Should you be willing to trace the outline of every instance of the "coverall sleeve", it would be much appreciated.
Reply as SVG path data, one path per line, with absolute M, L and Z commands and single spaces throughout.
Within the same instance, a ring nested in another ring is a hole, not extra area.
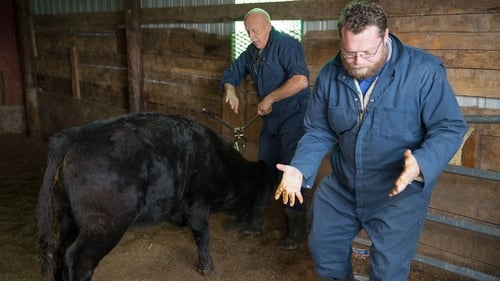
M 437 179 L 440 173 L 449 162 L 461 144 L 464 136 L 467 130 L 467 126 L 453 91 L 447 80 L 444 65 L 428 64 L 425 69 L 425 74 L 421 82 L 421 117 L 427 130 L 423 143 L 413 154 L 419 163 L 420 169 L 426 183 L 433 184 Z
M 279 53 L 279 59 L 280 63 L 287 72 L 287 79 L 291 78 L 295 75 L 303 75 L 309 78 L 309 72 L 305 60 L 304 49 L 302 44 L 298 41 L 291 38 L 282 43 L 282 49 Z
M 303 175 L 303 182 L 302 186 L 310 188 L 314 183 L 319 166 L 325 156 L 332 148 L 336 138 L 333 132 L 328 125 L 328 118 L 327 114 L 328 108 L 328 89 L 329 73 L 324 70 L 317 77 L 314 89 L 309 101 L 308 108 L 305 115 L 304 122 L 305 133 L 299 142 L 293 158 L 290 165 L 296 167 Z
M 224 70 L 222 78 L 220 82 L 221 89 L 223 89 L 225 83 L 229 83 L 235 87 L 239 86 L 242 80 L 248 74 L 247 64 L 252 63 L 252 57 L 250 52 L 247 48 L 235 61 L 234 60 L 228 68 Z

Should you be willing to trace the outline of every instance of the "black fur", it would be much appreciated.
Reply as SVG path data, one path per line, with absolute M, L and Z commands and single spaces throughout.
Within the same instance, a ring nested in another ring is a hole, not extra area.
M 58 281 L 78 281 L 91 280 L 95 268 L 101 259 L 113 249 L 128 228 L 135 225 L 148 225 L 163 222 L 190 227 L 198 248 L 199 263 L 198 270 L 205 275 L 213 271 L 213 265 L 209 250 L 209 217 L 211 213 L 222 211 L 239 216 L 247 216 L 251 211 L 264 185 L 265 163 L 247 161 L 230 145 L 209 128 L 182 117 L 148 113 L 137 113 L 69 129 L 56 134 L 50 140 L 48 162 L 39 196 L 37 209 L 41 267 L 43 276 Z

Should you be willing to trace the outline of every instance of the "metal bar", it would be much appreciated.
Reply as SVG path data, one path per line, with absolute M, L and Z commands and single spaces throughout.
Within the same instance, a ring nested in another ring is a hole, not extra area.
M 447 271 L 455 273 L 462 276 L 465 276 L 474 280 L 483 281 L 499 281 L 500 278 L 492 275 L 487 274 L 464 267 L 445 262 L 440 260 L 428 257 L 423 255 L 417 254 L 413 260 L 425 264 L 443 269 Z
M 206 108 L 202 108 L 202 111 L 214 119 L 218 120 L 219 122 L 228 128 L 232 130 L 234 130 L 235 129 L 219 117 L 218 116 L 211 112 Z
M 439 214 L 429 212 L 427 215 L 427 220 L 436 222 L 475 232 L 479 233 L 493 236 L 500 237 L 500 228 L 491 227 L 487 225 L 473 222 L 471 221 L 461 219 Z
M 486 170 L 470 168 L 461 166 L 452 165 L 448 165 L 444 170 L 444 172 L 461 175 L 466 176 L 474 177 L 484 179 L 496 181 L 500 181 L 500 173 L 498 172 Z
M 466 115 L 465 118 L 466 122 L 471 123 L 500 123 L 500 115 Z
M 253 118 L 248 121 L 243 127 L 240 127 L 244 130 L 245 129 L 259 117 L 261 115 L 256 114 Z
M 498 277 L 480 272 L 465 267 L 459 266 L 436 259 L 425 256 L 424 255 L 416 254 L 414 261 L 415 261 L 435 267 L 442 269 L 449 272 L 452 272 L 465 277 L 480 281 L 499 281 L 500 279 Z M 360 237 L 355 237 L 354 242 L 367 246 L 371 246 L 371 241 Z

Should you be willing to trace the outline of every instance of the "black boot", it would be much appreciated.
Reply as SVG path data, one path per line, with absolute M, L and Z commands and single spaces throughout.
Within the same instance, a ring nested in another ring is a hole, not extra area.
M 248 218 L 233 218 L 235 219 L 230 219 L 224 222 L 224 228 L 229 231 L 241 232 L 245 229 L 248 228 L 249 223 Z
M 290 208 L 286 208 L 285 212 L 288 218 L 288 232 L 287 236 L 284 240 L 280 246 L 281 249 L 290 251 L 295 250 L 298 246 L 306 237 L 306 210 L 297 210 Z
M 265 207 L 255 207 L 253 210 L 251 219 L 247 226 L 243 231 L 243 233 L 251 235 L 262 235 L 263 233 L 263 229 L 264 215 Z

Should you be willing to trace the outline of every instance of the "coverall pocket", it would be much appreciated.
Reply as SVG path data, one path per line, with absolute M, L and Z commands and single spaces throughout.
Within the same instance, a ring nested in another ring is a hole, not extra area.
M 355 130 L 358 121 L 358 117 L 357 113 L 344 107 L 336 106 L 330 106 L 328 109 L 328 120 L 330 128 L 335 132 L 338 137 L 346 132 Z
M 410 131 L 408 127 L 408 122 L 406 112 L 402 110 L 393 108 L 379 108 L 374 110 L 373 127 L 373 133 L 376 135 L 384 136 L 384 137 L 396 139 L 406 139 Z

